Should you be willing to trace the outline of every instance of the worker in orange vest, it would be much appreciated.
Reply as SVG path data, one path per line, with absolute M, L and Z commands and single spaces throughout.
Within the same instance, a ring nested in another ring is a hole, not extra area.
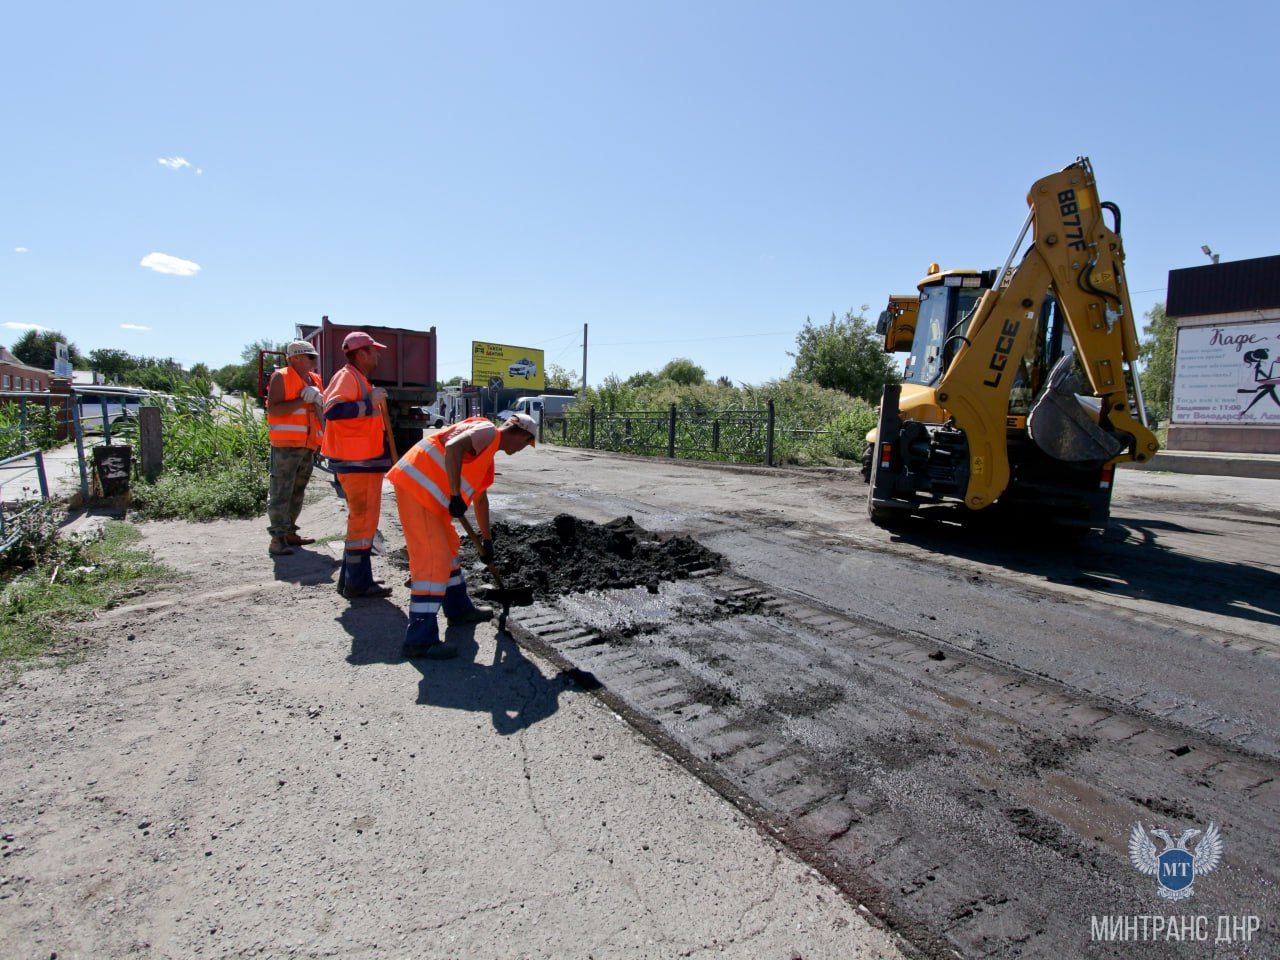
M 371 386 L 369 378 L 379 363 L 378 350 L 387 349 L 362 330 L 346 335 L 342 348 L 349 362 L 334 375 L 324 393 L 323 411 L 325 426 L 321 449 L 342 488 L 348 507 L 348 515 L 344 557 L 338 580 L 338 590 L 348 599 L 389 596 L 392 591 L 373 579 L 371 552 L 379 521 L 382 479 L 391 465 L 390 451 L 384 428 L 383 411 L 387 398 L 385 389 Z
M 273 371 L 268 386 L 266 413 L 271 450 L 268 512 L 271 540 L 268 551 L 273 557 L 293 554 L 293 547 L 313 543 L 313 539 L 299 535 L 297 521 L 322 437 L 321 405 L 322 380 L 314 370 L 318 356 L 314 346 L 299 339 L 286 346 L 286 365 Z
M 456 650 L 440 642 L 436 615 L 442 606 L 450 625 L 485 622 L 493 617 L 490 610 L 476 608 L 470 600 L 458 558 L 459 539 L 451 518 L 464 516 L 468 507 L 473 505 L 486 560 L 492 563 L 494 552 L 487 491 L 495 477 L 494 458 L 499 450 L 510 455 L 535 444 L 536 425 L 529 415 L 516 412 L 499 429 L 485 417 L 472 417 L 431 433 L 407 451 L 387 475 L 396 490 L 397 507 L 406 541 L 411 577 L 411 600 L 402 656 L 409 658 L 445 659 L 456 655 Z

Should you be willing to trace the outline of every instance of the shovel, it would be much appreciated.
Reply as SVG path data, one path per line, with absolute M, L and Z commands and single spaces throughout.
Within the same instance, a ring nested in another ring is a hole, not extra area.
M 490 561 L 484 560 L 486 567 L 496 586 L 484 594 L 484 598 L 501 604 L 502 609 L 498 619 L 499 630 L 504 630 L 510 606 L 530 606 L 533 602 L 533 587 L 524 587 L 506 588 L 494 565 Z M 479 555 L 483 556 L 484 552 L 482 544 L 465 515 L 458 519 Z

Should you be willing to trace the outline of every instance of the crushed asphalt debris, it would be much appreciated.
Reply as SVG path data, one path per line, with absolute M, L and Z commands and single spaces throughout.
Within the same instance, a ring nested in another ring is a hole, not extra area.
M 508 588 L 531 587 L 537 599 L 595 590 L 645 587 L 656 593 L 660 582 L 683 579 L 695 574 L 722 570 L 724 559 L 687 536 L 661 537 L 642 528 L 629 516 L 600 524 L 559 513 L 551 522 L 531 525 L 496 522 L 493 527 L 499 570 Z M 487 579 L 469 542 L 462 543 L 463 563 Z

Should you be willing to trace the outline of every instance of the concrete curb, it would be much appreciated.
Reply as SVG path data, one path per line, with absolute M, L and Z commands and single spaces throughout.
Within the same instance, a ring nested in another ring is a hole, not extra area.
M 1232 454 L 1192 451 L 1161 451 L 1149 461 L 1142 463 L 1126 463 L 1121 466 L 1133 469 L 1163 471 L 1178 473 L 1230 477 L 1264 479 L 1280 479 L 1280 456 L 1263 454 Z

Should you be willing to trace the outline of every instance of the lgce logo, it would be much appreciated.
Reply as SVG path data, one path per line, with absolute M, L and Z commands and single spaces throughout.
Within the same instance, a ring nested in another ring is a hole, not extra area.
M 1218 867 L 1225 843 L 1216 824 L 1211 822 L 1192 852 L 1187 849 L 1188 842 L 1203 832 L 1197 829 L 1186 830 L 1175 841 L 1165 829 L 1152 828 L 1149 835 L 1140 824 L 1134 824 L 1129 837 L 1129 852 L 1131 863 L 1141 873 L 1156 877 L 1159 896 L 1172 901 L 1178 901 L 1191 897 L 1194 892 L 1193 883 L 1197 876 L 1207 875 Z M 1165 849 L 1158 854 L 1153 836 L 1163 841 Z

